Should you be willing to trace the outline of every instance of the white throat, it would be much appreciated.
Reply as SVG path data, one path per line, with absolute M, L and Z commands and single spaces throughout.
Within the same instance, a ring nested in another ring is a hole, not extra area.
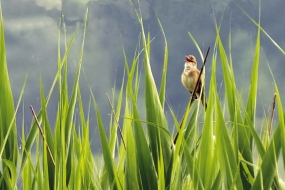
M 197 68 L 198 67 L 194 64 L 189 63 L 191 64 L 187 63 L 185 63 L 184 66 L 184 70 L 193 69 L 193 68 Z

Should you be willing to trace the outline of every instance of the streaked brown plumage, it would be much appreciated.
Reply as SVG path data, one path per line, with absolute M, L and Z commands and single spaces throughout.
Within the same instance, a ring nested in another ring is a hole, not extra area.
M 181 79 L 182 83 L 184 86 L 192 95 L 199 77 L 200 72 L 197 68 L 197 63 L 196 58 L 192 55 L 188 55 L 186 58 L 184 66 L 184 70 L 181 76 Z M 194 96 L 195 99 L 197 99 L 200 95 L 201 92 L 201 100 L 202 104 L 205 108 L 206 110 L 207 106 L 206 100 L 204 97 L 204 89 L 200 89 L 202 88 L 203 80 L 203 76 L 202 74 L 199 80 L 196 92 Z

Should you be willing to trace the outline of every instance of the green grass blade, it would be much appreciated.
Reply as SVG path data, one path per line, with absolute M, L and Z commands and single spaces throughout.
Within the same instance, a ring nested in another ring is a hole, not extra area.
M 144 31 L 143 25 L 141 22 L 142 30 L 142 34 L 144 50 L 145 52 L 144 57 L 145 79 L 145 99 L 146 113 L 146 117 L 148 122 L 154 123 L 166 129 L 168 129 L 167 123 L 162 105 L 161 105 L 159 97 L 157 90 L 152 73 L 150 63 L 150 57 L 149 59 L 150 51 L 150 37 L 146 38 Z M 161 143 L 163 148 L 163 153 L 165 164 L 165 169 L 167 168 L 170 158 L 170 141 L 171 143 L 170 137 L 161 132 L 156 128 L 151 125 L 147 125 L 148 132 L 151 150 L 156 167 L 157 170 L 157 166 L 159 158 L 159 143 Z
M 138 174 L 138 167 L 136 151 L 136 146 L 135 139 L 133 134 L 132 129 L 128 129 L 130 130 L 126 130 L 126 159 L 125 166 L 126 164 L 125 173 L 125 180 L 126 188 L 127 190 L 140 189 L 139 183 L 140 179 L 138 179 L 139 175 Z M 129 110 L 126 110 L 126 115 L 128 115 Z
M 4 176 L 5 174 L 8 179 L 8 176 L 11 178 L 6 180 L 6 182 L 9 182 L 9 187 L 10 185 L 11 189 L 15 189 L 17 185 L 16 181 L 17 177 L 16 167 L 14 163 L 12 161 L 5 159 L 2 160 L 9 169 L 9 174 L 7 174 L 8 171 L 6 169 L 6 173 L 5 170 L 4 173 L 5 171 Z
M 1 96 L 0 101 L 0 134 L 1 154 L 0 152 L 1 159 L 5 159 L 9 160 L 13 162 L 16 167 L 17 163 L 18 151 L 17 134 L 16 132 L 17 130 L 15 118 L 15 114 L 13 97 L 11 88 L 10 83 L 7 65 L 6 58 L 6 52 L 4 32 L 4 26 L 2 14 L 2 9 L 0 5 L 0 63 L 0 92 Z M 2 171 L 7 167 L 3 166 Z
M 219 30 L 216 25 L 216 30 L 218 49 L 220 53 L 220 57 L 221 61 L 224 80 L 225 86 L 225 90 L 230 118 L 232 122 L 233 133 L 234 141 L 238 147 L 238 149 L 242 154 L 245 159 L 250 163 L 252 163 L 251 140 L 250 136 L 245 125 L 243 125 L 243 120 L 242 120 L 239 102 L 237 101 L 238 93 L 235 82 L 232 68 L 229 65 L 227 56 L 221 40 L 219 34 Z M 241 172 L 243 184 L 245 189 L 249 189 L 251 186 L 246 178 L 243 167 L 241 168 Z M 251 175 L 253 175 L 253 169 L 250 165 L 249 167 Z M 237 152 L 237 150 L 234 151 Z M 236 159 L 237 161 L 237 156 Z
M 165 47 L 164 52 L 164 62 L 162 71 L 162 75 L 160 89 L 159 97 L 161 105 L 162 105 L 162 108 L 164 108 L 165 97 L 166 85 L 167 68 L 168 64 L 168 46 L 165 34 L 161 23 L 158 17 L 157 16 L 157 20 L 159 24 L 161 30 L 164 38 L 164 44 L 165 42 L 164 47 Z
M 111 129 L 109 142 L 111 151 L 114 156 L 115 152 L 115 145 L 117 138 L 119 143 L 119 140 L 117 136 L 118 132 L 120 134 L 119 136 L 121 143 L 122 146 L 125 146 L 124 141 L 124 136 L 121 136 L 121 129 L 119 125 L 119 118 L 121 111 L 123 95 L 124 85 L 124 80 L 123 78 L 119 94 L 116 109 L 117 110 L 113 110 L 115 109 L 112 103 L 113 102 L 110 102 L 111 106 L 112 117 L 114 117 L 113 122 L 110 127 L 110 129 Z M 121 154 L 119 155 L 124 157 L 123 154 Z M 114 86 L 113 90 L 116 91 Z M 115 94 L 112 95 L 115 96 Z M 109 100 L 109 95 L 108 98 Z
M 225 122 L 223 118 L 222 111 L 220 104 L 217 98 L 216 99 L 216 107 L 216 115 L 215 124 L 217 144 L 218 159 L 220 160 L 220 164 L 222 175 L 224 179 L 226 186 L 225 184 L 226 189 L 232 189 L 229 187 L 234 187 L 234 189 L 243 189 L 243 185 L 241 180 L 240 175 L 236 175 L 239 173 L 239 166 L 236 161 L 236 156 L 230 138 Z
M 252 72 L 250 86 L 247 103 L 246 110 L 246 117 L 244 121 L 244 123 L 246 126 L 251 125 L 254 129 L 255 123 L 255 117 L 256 103 L 257 95 L 258 75 L 259 62 L 260 48 L 260 27 L 258 27 L 257 35 L 256 40 L 255 50 L 255 54 Z M 252 157 L 250 154 L 252 153 L 249 153 L 252 146 L 252 135 L 249 136 L 250 140 L 249 143 L 250 143 L 245 150 L 243 155 L 247 161 L 252 162 Z M 253 175 L 253 168 L 249 165 L 246 166 L 249 167 L 249 172 L 250 170 L 251 175 Z
M 285 129 L 284 114 L 281 114 L 285 112 L 284 111 L 282 108 L 282 105 L 279 92 L 278 91 L 276 84 L 275 83 L 275 87 L 277 92 L 277 96 L 278 112 L 280 122 L 281 134 L 282 134 L 281 139 L 282 150 L 283 156 L 282 155 L 283 161 L 283 166 L 285 170 Z
M 210 87 L 210 94 L 209 103 L 212 96 L 213 98 L 213 104 L 215 108 L 215 134 L 217 154 L 217 158 L 219 161 L 221 175 L 225 185 L 226 190 L 231 188 L 229 187 L 234 187 L 237 189 L 243 189 L 242 182 L 239 173 L 239 169 L 235 153 L 227 127 L 226 127 L 220 103 L 216 89 L 216 61 L 217 60 L 213 59 L 212 70 L 212 75 Z M 219 178 L 219 176 L 216 177 Z
M 27 150 L 25 151 L 21 160 L 21 163 L 20 174 L 22 170 L 27 158 L 27 151 L 28 153 L 31 149 L 35 140 L 36 136 L 38 132 L 38 128 L 36 124 L 34 122 L 31 126 L 31 129 L 26 140 L 25 147 L 24 145 L 23 149 Z M 58 81 L 61 71 L 61 69 L 66 62 L 64 61 L 66 60 L 69 53 L 69 51 L 71 47 L 76 33 L 75 32 L 73 33 L 68 45 L 63 58 L 61 62 L 57 64 L 60 64 L 60 66 L 56 74 L 51 87 L 48 94 L 46 98 L 46 103 L 45 101 L 46 106 L 48 105 L 50 98 L 55 86 Z M 42 113 L 40 110 L 37 116 L 37 117 L 40 123 L 42 119 Z
M 204 61 L 204 57 L 202 52 L 198 44 L 193 35 L 189 32 L 188 33 L 188 34 L 196 47 L 200 55 L 202 61 Z
M 236 4 L 247 17 L 259 28 L 260 28 L 260 29 L 269 39 L 277 48 L 277 49 L 281 51 L 281 53 L 285 55 L 285 51 L 278 45 L 276 41 L 274 41 L 271 37 L 260 25 L 261 24 L 257 22 L 247 13 L 237 4 Z
M 257 94 L 258 76 L 259 61 L 260 47 L 260 27 L 258 27 L 257 35 L 256 39 L 256 43 L 255 54 L 254 60 L 252 73 L 250 87 L 248 97 L 248 99 L 246 111 L 253 125 L 255 124 L 255 113 Z M 245 123 L 247 126 L 246 120 Z
M 13 129 L 12 127 L 15 125 L 16 115 L 17 112 L 21 102 L 23 95 L 27 78 L 27 76 L 22 87 L 20 94 L 17 105 L 15 109 L 15 110 L 12 121 L 11 120 L 9 127 L 8 125 L 8 130 L 6 134 L 5 133 L 5 137 L 2 142 L 1 147 L 0 154 L 0 158 L 7 161 L 8 162 L 3 162 L 3 165 L 2 165 L 4 173 L 7 176 L 4 176 L 5 180 L 8 182 L 7 184 L 11 184 L 12 187 L 16 187 L 16 179 L 17 178 L 13 179 L 14 175 L 12 169 L 13 171 L 13 167 L 17 168 L 17 163 L 14 163 L 13 160 L 9 159 L 3 159 L 3 153 L 7 147 L 6 148 L 6 144 L 9 140 L 10 135 L 11 137 L 11 133 L 10 133 Z M 18 155 L 18 147 L 17 149 L 12 151 L 10 149 L 10 152 L 17 152 Z M 4 183 L 2 183 L 2 188 L 6 189 L 5 185 L 7 185 Z M 7 181 L 13 181 L 10 183 Z M 11 165 L 13 162 L 14 166 Z M 2 133 L 1 136 L 3 136 Z M 8 169 L 10 170 L 5 170 Z M 1 119 L 1 115 L 0 117 Z M 16 137 L 17 139 L 17 136 Z
M 46 141 L 46 139 L 44 139 L 43 144 L 43 154 L 42 152 L 43 158 L 42 165 L 43 170 L 42 172 L 44 177 L 43 178 L 44 189 L 50 189 L 50 181 L 49 176 L 50 176 L 48 172 L 49 172 L 48 159 L 49 155 L 48 154 L 47 148 L 46 148 L 48 145 Z M 51 184 L 52 186 L 54 185 L 52 184 Z
M 212 67 L 212 72 L 210 86 L 209 94 L 208 107 L 205 116 L 202 134 L 201 135 L 201 141 L 200 146 L 198 154 L 198 158 L 199 172 L 203 185 L 205 189 L 209 189 L 212 185 L 212 180 L 213 182 L 215 177 L 214 173 L 216 169 L 217 165 L 213 163 L 214 159 L 214 127 L 213 123 L 214 113 L 215 101 L 218 101 L 215 99 L 216 83 L 216 76 L 215 72 L 216 68 L 216 63 L 213 58 Z
M 198 111 L 198 106 L 195 106 L 185 131 L 185 135 L 184 136 L 186 141 L 188 145 L 188 147 L 192 147 L 195 148 L 197 140 L 198 140 L 198 127 L 197 123 Z
M 135 103 L 133 99 L 133 118 L 135 119 L 133 123 L 134 123 L 134 133 L 136 149 L 136 154 L 138 166 L 139 174 L 142 186 L 142 189 L 157 189 L 158 187 L 157 180 L 157 176 L 152 157 L 151 156 L 147 142 L 141 123 L 139 122 L 140 118 L 138 112 L 138 111 Z
M 67 143 L 68 148 L 69 146 L 69 145 L 71 133 L 72 120 L 73 120 L 75 106 L 77 97 L 77 93 L 79 84 L 79 80 L 81 69 L 82 62 L 83 56 L 84 46 L 86 30 L 86 26 L 88 11 L 88 9 L 87 8 L 84 22 L 84 30 L 83 35 L 82 44 L 78 66 L 76 76 L 74 83 L 72 94 L 66 118 L 65 130 L 65 139 Z
M 93 102 L 96 113 L 97 120 L 102 147 L 103 156 L 105 164 L 104 165 L 106 168 L 106 173 L 107 171 L 110 187 L 110 188 L 115 189 L 122 189 L 122 187 L 118 178 L 118 176 L 116 172 L 112 155 L 110 149 L 109 144 L 107 139 L 106 134 L 104 130 L 104 127 L 100 114 L 96 101 L 92 93 L 91 91 L 91 93 Z
M 282 135 L 284 135 L 280 132 L 282 131 L 282 125 L 280 121 L 274 133 L 273 137 L 267 150 L 262 160 L 261 167 L 258 172 L 256 176 L 255 180 L 252 186 L 252 189 L 255 190 L 264 188 L 265 189 L 270 189 L 271 187 L 274 189 L 278 189 L 279 185 L 279 183 L 276 179 L 274 183 L 274 177 L 276 173 L 277 167 L 277 159 L 281 150 L 282 146 Z M 283 126 L 284 128 L 284 123 Z
M 46 145 L 49 147 L 51 155 L 48 152 L 46 155 L 47 157 L 43 159 L 47 161 L 46 165 L 47 165 L 48 172 L 49 186 L 52 187 L 54 186 L 55 171 L 54 160 L 54 145 L 52 133 L 51 128 L 49 121 L 49 119 L 47 113 L 45 101 L 44 92 L 42 81 L 41 79 L 40 82 L 40 91 L 41 103 L 42 117 L 42 128 L 44 133 Z M 44 149 L 46 150 L 47 149 L 44 145 Z
M 16 115 L 18 109 L 21 102 L 22 97 L 23 97 L 25 86 L 27 80 L 27 76 L 25 80 L 22 88 L 21 91 L 17 105 L 11 121 L 10 124 L 9 124 L 7 129 L 8 129 L 6 134 L 5 135 L 5 136 L 1 145 L 0 153 L 0 157 L 2 157 L 3 153 L 5 150 L 6 143 L 9 141 L 10 133 L 12 129 L 13 131 L 13 126 L 15 125 Z M 3 136 L 2 133 L 1 136 Z M 1 119 L 1 115 L 0 117 Z M 15 149 L 14 151 L 16 151 Z M 15 165 L 17 165 L 16 163 Z
M 222 180 L 221 171 L 219 171 L 213 184 L 211 188 L 212 189 L 222 189 L 222 183 L 223 181 Z
M 132 102 L 136 102 L 138 95 L 138 91 L 139 85 L 138 80 L 138 74 L 137 70 L 139 57 L 136 52 L 132 62 L 131 70 L 129 68 L 128 63 L 125 52 L 123 52 L 124 54 L 127 79 L 125 91 L 125 109 L 123 125 L 123 134 L 126 139 L 126 156 L 125 167 L 126 165 L 125 174 L 125 183 L 126 189 L 142 189 L 142 183 L 141 178 L 139 172 L 139 166 L 135 140 L 135 135 L 133 131 L 132 125 L 133 119 L 125 119 L 128 118 L 133 118 L 132 110 L 131 106 Z M 132 88 L 134 84 L 134 89 Z M 134 83 L 133 85 L 133 81 L 135 81 Z
M 165 176 L 164 165 L 163 156 L 162 149 L 160 146 L 160 157 L 159 157 L 160 159 L 158 165 L 158 189 L 161 190 L 165 190 Z
M 284 112 L 281 100 L 280 95 L 276 82 L 274 80 L 274 84 L 276 93 L 276 97 L 278 108 L 278 112 L 279 120 L 280 124 L 281 132 L 282 135 L 280 141 L 281 139 L 281 143 L 283 156 L 282 155 L 283 161 L 283 166 L 285 169 L 285 123 Z
M 77 98 L 77 94 L 79 86 L 79 81 L 82 63 L 84 47 L 85 38 L 86 30 L 86 25 L 88 13 L 88 9 L 87 8 L 84 22 L 84 29 L 82 43 L 79 61 L 76 75 L 72 92 L 70 103 L 69 102 L 65 123 L 65 127 L 64 125 L 65 131 L 65 138 L 66 148 L 67 152 L 66 152 L 68 156 L 66 162 L 67 162 L 66 165 L 67 182 L 66 183 L 68 184 L 70 176 L 71 170 L 71 160 L 70 153 L 71 155 L 71 150 L 70 146 L 72 145 L 71 138 L 71 133 L 73 125 L 73 120 L 75 111 L 75 107 Z
M 196 164 L 194 164 L 198 161 L 195 161 L 195 157 L 194 159 L 187 145 L 185 146 L 184 147 L 184 155 L 185 159 L 184 159 L 187 165 L 188 171 L 190 173 L 192 181 L 193 181 L 193 189 L 203 190 L 204 188 L 204 187 L 199 174 L 199 171 Z

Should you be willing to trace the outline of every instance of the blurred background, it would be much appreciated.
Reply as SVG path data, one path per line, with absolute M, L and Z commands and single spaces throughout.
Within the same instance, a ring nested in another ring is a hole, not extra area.
M 89 86 L 95 95 L 105 126 L 109 126 L 109 122 L 111 110 L 106 94 L 112 95 L 112 91 L 118 92 L 122 82 L 124 69 L 123 47 L 126 51 L 128 62 L 132 61 L 139 40 L 140 28 L 134 9 L 138 7 L 138 3 L 134 1 L 134 6 L 127 0 L 92 0 L 1 0 L 4 21 L 6 45 L 7 61 L 12 89 L 15 102 L 17 102 L 25 77 L 28 75 L 22 106 L 18 112 L 17 121 L 20 135 L 23 116 L 26 135 L 29 130 L 32 119 L 32 115 L 28 105 L 32 105 L 36 111 L 39 111 L 40 104 L 39 97 L 39 83 L 41 77 L 44 84 L 45 94 L 49 91 L 57 70 L 58 34 L 60 19 L 63 15 L 66 26 L 68 42 L 72 33 L 77 29 L 76 36 L 69 57 L 69 67 L 68 71 L 70 88 L 71 90 L 78 63 L 83 34 L 84 18 L 87 6 L 89 11 L 81 77 L 80 86 L 85 108 L 88 114 L 90 98 Z M 225 48 L 229 53 L 228 38 L 231 31 L 233 65 L 238 89 L 242 92 L 243 99 L 246 103 L 254 57 L 257 28 L 241 11 L 239 6 L 258 22 L 259 1 L 251 0 L 140 0 L 140 8 L 143 16 L 145 29 L 150 32 L 152 39 L 151 66 L 156 83 L 159 88 L 164 55 L 164 38 L 157 22 L 156 15 L 160 19 L 168 42 L 169 56 L 166 92 L 167 100 L 179 119 L 181 119 L 190 96 L 179 81 L 184 65 L 185 55 L 192 54 L 196 56 L 198 63 L 198 68 L 201 68 L 202 59 L 187 32 L 192 33 L 205 55 L 208 46 L 212 47 L 206 65 L 206 94 L 208 94 L 208 87 L 211 70 L 211 61 L 215 39 L 214 16 L 221 24 L 221 35 Z M 271 108 L 274 91 L 273 80 L 267 65 L 269 64 L 274 74 L 284 105 L 285 99 L 284 76 L 285 70 L 284 55 L 262 32 L 261 37 L 261 51 L 260 62 L 256 126 L 257 131 L 262 124 L 263 115 L 268 115 Z M 285 2 L 281 0 L 261 1 L 261 26 L 278 44 L 284 51 L 285 47 L 285 11 Z M 90 136 L 93 152 L 100 152 L 100 141 L 97 129 L 97 121 L 91 105 L 90 118 Z M 48 106 L 51 125 L 54 123 L 57 106 L 57 94 L 56 89 Z M 223 80 L 220 62 L 218 60 L 217 69 L 217 81 L 221 89 L 220 97 L 223 102 Z M 144 94 L 143 89 L 143 76 L 142 74 L 139 104 L 143 107 Z M 168 117 L 170 132 L 174 128 L 168 106 L 166 106 L 166 113 Z M 61 41 L 61 52 L 64 53 L 64 40 L 62 36 Z M 141 73 L 145 73 L 142 66 Z M 141 113 L 143 118 L 144 113 L 142 109 Z

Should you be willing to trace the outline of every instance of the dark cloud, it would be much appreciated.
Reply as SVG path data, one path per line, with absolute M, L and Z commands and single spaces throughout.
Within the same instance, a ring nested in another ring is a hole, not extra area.
M 43 78 L 45 90 L 49 89 L 57 68 L 57 47 L 59 19 L 63 14 L 67 29 L 67 39 L 69 39 L 73 31 L 77 28 L 76 37 L 70 53 L 68 74 L 74 76 L 78 62 L 83 33 L 83 24 L 86 8 L 89 8 L 88 23 L 83 61 L 83 72 L 81 82 L 81 88 L 85 106 L 89 104 L 89 84 L 95 94 L 102 112 L 104 120 L 108 124 L 110 110 L 105 93 L 111 93 L 115 82 L 118 90 L 123 77 L 124 63 L 122 48 L 124 46 L 129 62 L 131 62 L 137 45 L 140 32 L 140 27 L 133 7 L 139 8 L 137 4 L 131 5 L 128 0 L 124 1 L 101 1 L 86 2 L 72 1 L 65 1 L 62 5 L 57 1 L 2 1 L 2 7 L 5 25 L 7 53 L 7 58 L 12 86 L 15 98 L 19 95 L 22 83 L 27 73 L 30 73 L 26 88 L 25 99 L 26 105 L 33 104 L 38 105 L 39 89 L 39 76 Z M 188 32 L 194 36 L 204 53 L 209 45 L 212 49 L 206 67 L 206 86 L 209 82 L 211 69 L 210 62 L 216 36 L 214 26 L 213 15 L 217 20 L 218 24 L 222 22 L 220 34 L 228 53 L 228 42 L 229 32 L 232 31 L 232 48 L 233 64 L 238 88 L 242 90 L 245 98 L 247 94 L 253 61 L 257 27 L 243 14 L 238 5 L 257 21 L 258 17 L 258 2 L 246 0 L 222 1 L 169 1 L 141 0 L 140 8 L 144 19 L 144 26 L 154 39 L 152 43 L 151 62 L 154 78 L 159 87 L 163 62 L 164 40 L 155 15 L 160 19 L 168 42 L 169 52 L 169 59 L 167 81 L 167 97 L 174 110 L 184 110 L 189 95 L 180 82 L 180 75 L 183 69 L 184 56 L 191 53 L 199 57 L 199 53 L 190 38 Z M 277 83 L 281 86 L 284 79 L 284 56 L 263 33 L 261 37 L 262 54 L 261 59 L 259 92 L 261 97 L 267 106 L 271 104 L 272 92 L 266 89 L 272 87 L 272 79 L 267 67 L 267 59 L 275 75 Z M 284 11 L 284 2 L 279 0 L 263 1 L 261 7 L 261 24 L 264 30 L 285 50 L 284 32 L 285 28 Z M 218 84 L 222 84 L 221 68 L 218 62 L 217 77 Z M 56 107 L 58 102 L 54 101 L 49 104 L 52 113 Z M 280 87 L 280 93 L 285 95 L 285 90 Z M 64 51 L 64 43 L 62 42 L 60 50 Z M 201 67 L 201 59 L 198 59 L 198 67 Z M 69 84 L 73 82 L 71 77 Z M 260 117 L 264 113 L 258 113 Z

